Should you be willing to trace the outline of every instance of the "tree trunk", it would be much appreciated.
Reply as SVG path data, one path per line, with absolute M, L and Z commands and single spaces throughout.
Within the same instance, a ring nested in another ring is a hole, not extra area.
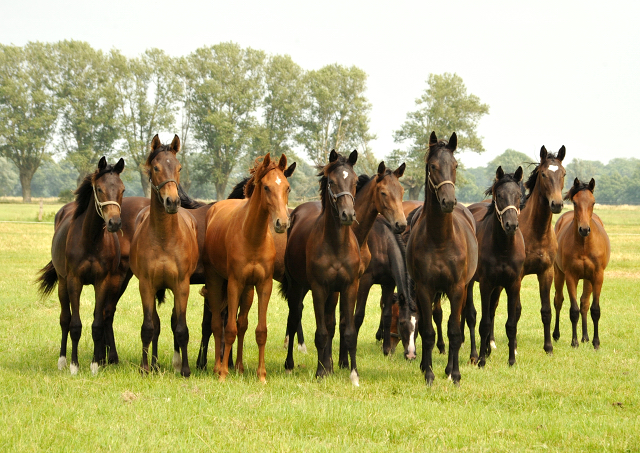
M 226 182 L 216 182 L 215 185 L 216 191 L 217 201 L 223 200 L 224 198 L 224 193 L 226 186 Z
M 26 169 L 20 169 L 20 181 L 22 189 L 22 195 L 24 203 L 31 203 L 31 182 L 33 177 L 34 171 L 24 170 Z
M 419 197 L 422 186 L 421 185 L 417 185 L 409 188 L 409 199 L 412 200 L 419 200 Z
M 148 174 L 145 170 L 140 170 L 140 179 L 143 192 L 143 196 L 150 198 L 151 192 L 151 187 Z

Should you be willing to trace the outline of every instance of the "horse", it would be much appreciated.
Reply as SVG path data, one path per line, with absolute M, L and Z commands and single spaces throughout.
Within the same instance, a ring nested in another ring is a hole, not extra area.
M 60 322 L 62 335 L 58 367 L 61 371 L 67 367 L 67 342 L 70 335 L 72 342 L 72 353 L 70 367 L 70 375 L 76 375 L 79 369 L 78 354 L 78 343 L 81 337 L 82 327 L 79 310 L 81 293 L 84 285 L 94 285 L 96 299 L 92 329 L 94 352 L 90 368 L 93 374 L 97 374 L 99 366 L 106 363 L 106 348 L 105 339 L 109 338 L 108 331 L 109 317 L 112 323 L 113 313 L 109 307 L 115 307 L 113 296 L 119 292 L 124 277 L 120 271 L 120 245 L 116 234 L 121 228 L 121 205 L 125 188 L 120 176 L 125 164 L 122 158 L 114 165 L 109 165 L 103 156 L 99 161 L 97 170 L 85 177 L 75 192 L 73 207 L 56 215 L 55 230 L 52 242 L 52 259 L 40 272 L 37 282 L 40 282 L 39 291 L 43 297 L 49 295 L 58 283 L 58 295 L 61 307 Z M 117 356 L 110 355 L 110 361 L 117 361 Z M 111 340 L 114 335 L 111 328 Z
M 609 261 L 611 250 L 609 239 L 602 222 L 598 215 L 593 212 L 595 202 L 594 191 L 596 181 L 592 178 L 588 184 L 580 181 L 576 178 L 573 185 L 564 198 L 574 204 L 574 211 L 564 213 L 555 224 L 555 231 L 558 241 L 558 249 L 554 264 L 554 270 L 556 322 L 553 337 L 556 341 L 560 338 L 559 325 L 559 317 L 563 301 L 563 287 L 565 280 L 571 304 L 570 317 L 572 324 L 572 346 L 576 348 L 580 345 L 577 339 L 577 324 L 580 313 L 582 317 L 582 342 L 588 342 L 587 315 L 589 308 L 589 299 L 593 291 L 593 303 L 591 307 L 591 315 L 594 327 L 592 345 L 597 351 L 600 346 L 598 327 L 600 315 L 600 294 L 603 283 L 604 271 Z M 579 279 L 583 279 L 583 290 L 579 308 L 577 302 L 577 285 Z
M 551 310 L 550 293 L 553 280 L 553 269 L 557 248 L 557 240 L 552 225 L 552 216 L 561 212 L 563 205 L 562 189 L 566 172 L 562 164 L 566 151 L 564 145 L 560 148 L 557 154 L 549 153 L 543 145 L 540 151 L 540 163 L 535 166 L 525 183 L 525 188 L 529 191 L 519 217 L 519 225 L 525 241 L 525 251 L 526 255 L 523 271 L 523 277 L 532 274 L 536 274 L 538 279 L 541 302 L 541 316 L 544 333 L 544 349 L 548 354 L 552 354 L 553 350 L 550 327 L 551 321 Z M 472 210 L 475 216 L 483 215 L 488 208 L 488 204 L 477 203 Z M 492 295 L 491 307 L 497 307 L 500 291 L 495 291 Z M 494 329 L 492 325 L 490 342 L 491 346 L 495 347 Z M 475 320 L 469 318 L 474 314 L 470 310 L 467 314 L 467 323 L 475 324 Z
M 451 313 L 448 323 L 448 336 L 450 343 L 448 362 L 445 372 L 458 385 L 461 379 L 458 356 L 462 339 L 460 319 L 467 295 L 467 286 L 475 274 L 478 256 L 478 248 L 475 232 L 475 222 L 469 210 L 459 205 L 455 197 L 455 186 L 457 162 L 453 154 L 457 147 L 457 137 L 454 131 L 449 140 L 439 140 L 433 131 L 429 140 L 429 147 L 426 157 L 426 187 L 424 205 L 413 215 L 407 246 L 407 268 L 410 276 L 415 283 L 415 293 L 419 319 L 419 330 L 423 340 L 423 346 L 421 367 L 427 384 L 431 385 L 435 377 L 432 367 L 432 351 L 435 341 L 435 334 L 432 322 L 432 308 L 434 303 L 438 302 L 442 294 L 446 294 L 451 304 Z
M 242 350 L 243 338 L 247 328 L 247 315 L 253 301 L 251 293 L 255 286 L 258 296 L 258 324 L 256 328 L 256 340 L 259 350 L 257 374 L 260 382 L 266 382 L 265 347 L 267 336 L 266 314 L 272 288 L 276 250 L 268 219 L 271 217 L 275 233 L 281 234 L 286 231 L 289 221 L 287 206 L 290 187 L 284 172 L 287 168 L 284 154 L 276 165 L 268 153 L 263 159 L 256 159 L 254 166 L 251 170 L 252 178 L 245 187 L 245 200 L 230 199 L 218 202 L 208 212 L 203 257 L 206 282 L 206 292 L 212 316 L 211 325 L 216 344 L 216 351 L 220 350 L 223 330 L 221 312 L 227 305 L 228 309 L 227 325 L 224 329 L 224 339 L 225 347 L 223 360 L 217 353 L 215 370 L 223 382 L 228 374 L 228 362 L 231 346 L 238 336 L 238 346 L 236 368 L 242 373 L 244 369 L 242 361 Z
M 142 351 L 141 371 L 149 373 L 148 352 L 149 346 L 152 342 L 152 359 L 151 368 L 157 368 L 157 346 L 160 329 L 160 322 L 155 301 L 156 297 L 159 304 L 163 302 L 165 290 L 170 289 L 174 295 L 174 305 L 171 325 L 174 336 L 174 354 L 172 362 L 174 369 L 185 377 L 189 377 L 191 372 L 189 367 L 187 350 L 189 335 L 186 319 L 186 312 L 190 288 L 190 278 L 196 268 L 198 261 L 197 225 L 194 217 L 186 210 L 180 207 L 180 198 L 178 192 L 181 166 L 176 156 L 180 149 L 180 139 L 176 134 L 170 145 L 163 145 L 156 134 L 151 142 L 151 150 L 145 165 L 148 172 L 153 192 L 149 207 L 142 210 L 138 215 L 136 221 L 136 229 L 131 243 L 130 264 L 132 272 L 138 278 L 143 311 L 143 323 L 141 327 Z
M 521 313 L 520 292 L 523 265 L 525 260 L 525 245 L 522 233 L 519 229 L 518 217 L 521 207 L 523 169 L 519 167 L 514 174 L 505 174 L 501 166 L 497 169 L 494 184 L 484 193 L 491 196 L 492 200 L 488 207 L 483 203 L 479 203 L 483 209 L 475 209 L 476 205 L 470 205 L 469 209 L 474 215 L 476 222 L 476 235 L 478 243 L 478 264 L 476 272 L 468 287 L 465 312 L 473 311 L 472 318 L 475 322 L 475 309 L 473 305 L 473 286 L 475 281 L 479 282 L 482 304 L 482 317 L 480 325 L 480 337 L 481 341 L 479 363 L 476 348 L 474 331 L 475 323 L 469 324 L 471 344 L 471 362 L 483 367 L 491 352 L 490 339 L 496 308 L 491 306 L 492 293 L 505 289 L 508 297 L 508 317 L 506 325 L 506 331 L 509 342 L 509 365 L 515 365 L 515 357 L 517 325 Z
M 319 215 L 304 215 L 306 209 L 316 210 L 307 203 L 298 206 L 292 213 L 285 256 L 285 282 L 281 284 L 280 291 L 288 303 L 289 311 L 287 326 L 288 332 L 296 332 L 300 321 L 302 300 L 308 291 L 312 291 L 316 324 L 315 344 L 318 354 L 316 377 L 320 378 L 333 372 L 333 361 L 331 351 L 331 344 L 335 331 L 335 311 L 337 303 L 336 292 L 340 292 L 340 317 L 344 322 L 344 343 L 348 351 L 351 364 L 350 381 L 357 387 L 359 383 L 356 361 L 357 334 L 354 321 L 354 313 L 361 267 L 360 246 L 351 225 L 356 220 L 355 203 L 356 175 L 353 169 L 358 157 L 357 151 L 353 151 L 347 158 L 332 150 L 329 157 L 329 163 L 320 169 L 321 210 Z M 293 339 L 291 336 L 284 368 L 289 372 L 293 369 Z

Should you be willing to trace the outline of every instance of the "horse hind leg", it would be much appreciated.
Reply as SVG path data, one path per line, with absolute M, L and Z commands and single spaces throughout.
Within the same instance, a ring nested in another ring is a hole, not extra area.
M 82 284 L 76 279 L 67 279 L 67 289 L 69 296 L 71 311 L 71 319 L 69 325 L 69 331 L 72 342 L 72 354 L 70 368 L 71 375 L 77 375 L 79 370 L 78 353 L 78 346 L 82 331 L 82 325 L 79 312 L 79 301 L 82 289 Z
M 241 301 L 239 314 L 237 320 L 238 329 L 237 342 L 237 354 L 235 368 L 240 374 L 244 374 L 243 355 L 244 338 L 248 327 L 248 314 L 253 302 L 254 294 L 253 288 L 252 287 L 245 290 L 241 296 L 240 303 Z M 231 353 L 228 357 L 232 357 Z
M 585 279 L 583 282 L 583 290 L 582 295 L 580 299 L 580 307 L 582 322 L 582 336 L 581 343 L 589 342 L 588 328 L 587 323 L 587 319 L 590 306 L 590 300 L 593 289 L 590 281 Z
M 287 332 L 296 332 L 300 323 L 302 301 L 307 292 L 307 291 L 292 282 L 290 282 L 286 299 L 287 299 L 289 310 L 287 322 Z M 294 343 L 294 339 L 293 335 L 288 335 L 286 340 L 287 352 L 287 356 L 285 362 L 285 371 L 290 374 L 294 367 L 293 353 Z
M 564 299 L 563 289 L 564 285 L 564 274 L 555 263 L 554 266 L 554 285 L 555 287 L 554 304 L 556 316 L 555 325 L 553 336 L 554 340 L 557 341 L 560 339 L 560 315 Z
M 436 345 L 438 349 L 440 354 L 446 354 L 445 343 L 443 339 L 443 333 L 442 329 L 443 313 L 440 296 L 438 297 L 436 302 L 434 303 L 432 312 L 433 322 L 435 323 L 437 331 L 437 341 Z
M 603 282 L 603 275 L 601 274 L 596 276 L 596 280 L 593 286 L 593 303 L 591 307 L 591 315 L 594 326 L 593 339 L 592 343 L 595 350 L 598 350 L 600 346 L 599 333 L 600 305 L 599 301 L 600 297 L 600 294 Z
M 472 280 L 467 287 L 466 304 L 463 313 L 467 325 L 469 329 L 470 345 L 470 362 L 473 366 L 478 363 L 478 355 L 475 336 L 475 328 L 477 320 L 477 311 L 474 305 L 473 296 L 473 291 L 474 281 Z M 464 344 L 464 324 L 463 322 L 461 327 L 462 341 Z
M 201 326 L 202 330 L 202 335 L 200 345 L 199 352 L 196 364 L 197 368 L 202 370 L 206 369 L 207 363 L 208 348 L 210 339 L 212 334 L 211 323 L 211 319 L 212 315 L 209 306 L 208 301 L 206 297 L 204 297 L 203 317 Z
M 60 319 L 61 335 L 62 333 L 58 365 L 58 369 L 62 371 L 67 367 L 67 345 L 70 327 L 71 318 L 71 314 L 69 297 L 66 285 L 66 279 L 59 278 L 58 289 L 58 294 L 61 307 Z

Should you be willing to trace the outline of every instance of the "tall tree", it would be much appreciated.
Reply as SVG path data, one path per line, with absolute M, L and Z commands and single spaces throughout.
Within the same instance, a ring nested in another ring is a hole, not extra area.
M 62 41 L 56 44 L 57 81 L 56 85 L 58 95 L 62 101 L 60 124 L 60 134 L 67 158 L 78 172 L 77 179 L 78 184 L 92 171 L 101 156 L 111 154 L 115 143 L 119 137 L 116 115 L 118 108 L 118 99 L 114 83 L 114 72 L 108 63 L 108 57 L 98 50 L 93 49 L 87 42 L 73 41 Z
M 150 195 L 149 179 L 144 169 L 150 143 L 154 135 L 163 131 L 172 131 L 178 107 L 177 103 L 182 93 L 182 88 L 177 77 L 178 67 L 175 60 L 159 49 L 148 49 L 140 57 L 128 59 L 121 54 L 114 52 L 111 59 L 113 70 L 120 74 L 114 83 L 119 97 L 119 123 L 124 141 L 124 150 L 127 154 L 129 165 L 138 169 L 141 184 L 146 196 Z
M 52 75 L 54 71 L 53 49 L 51 45 L 31 41 L 23 48 L 10 45 L 0 45 L 0 154 L 14 162 L 19 172 L 23 201 L 31 202 L 31 181 L 34 174 L 48 154 L 47 149 L 54 133 L 59 106 L 53 85 Z
M 222 199 L 231 173 L 236 163 L 244 157 L 258 124 L 255 116 L 264 92 L 264 52 L 249 48 L 243 49 L 236 43 L 223 43 L 213 46 L 199 48 L 187 57 L 189 62 L 190 78 L 189 84 L 192 91 L 191 106 L 191 120 L 195 138 L 199 141 L 203 148 L 202 157 L 206 159 L 203 163 L 207 168 L 210 179 L 215 185 L 217 198 Z
M 334 63 L 305 75 L 306 101 L 301 123 L 302 130 L 297 136 L 297 140 L 304 148 L 309 158 L 317 165 L 324 164 L 331 149 L 343 152 L 357 148 L 363 151 L 368 150 L 368 143 L 375 138 L 369 131 L 371 105 L 365 96 L 367 75 L 364 71 L 354 66 L 348 68 Z
M 430 74 L 427 83 L 427 87 L 421 97 L 416 100 L 417 110 L 408 113 L 405 123 L 394 134 L 394 142 L 399 143 L 408 142 L 408 147 L 403 150 L 396 150 L 389 156 L 394 163 L 405 161 L 407 166 L 402 182 L 408 187 L 410 199 L 416 199 L 424 183 L 425 174 L 424 165 L 424 159 L 427 149 L 431 132 L 435 131 L 438 137 L 448 137 L 455 131 L 458 138 L 458 149 L 472 151 L 480 153 L 484 151 L 482 144 L 482 137 L 478 136 L 476 131 L 479 120 L 489 112 L 489 105 L 481 103 L 478 97 L 472 94 L 467 94 L 467 90 L 461 77 L 456 74 L 445 73 L 441 75 Z

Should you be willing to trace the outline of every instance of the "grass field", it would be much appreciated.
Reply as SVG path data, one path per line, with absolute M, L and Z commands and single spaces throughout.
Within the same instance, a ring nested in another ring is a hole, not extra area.
M 262 385 L 256 378 L 257 349 L 252 331 L 256 324 L 256 307 L 252 310 L 246 348 L 245 375 L 231 373 L 224 384 L 210 371 L 195 370 L 202 306 L 197 287 L 192 287 L 189 309 L 191 378 L 185 380 L 172 371 L 171 303 L 159 308 L 163 329 L 160 338 L 160 372 L 143 377 L 138 371 L 141 354 L 140 330 L 142 311 L 135 277 L 117 308 L 115 329 L 121 364 L 100 369 L 97 377 L 90 374 L 93 289 L 86 286 L 80 303 L 84 329 L 80 344 L 80 374 L 74 377 L 57 369 L 60 336 L 58 296 L 39 301 L 33 281 L 38 270 L 50 260 L 52 224 L 0 223 L 0 433 L 1 451 L 387 451 L 640 451 L 640 208 L 597 208 L 610 234 L 613 250 L 601 298 L 600 351 L 595 352 L 589 343 L 572 350 L 567 300 L 561 317 L 561 337 L 551 357 L 544 354 L 536 277 L 525 277 L 522 292 L 523 313 L 519 324 L 517 365 L 508 368 L 505 301 L 499 305 L 496 327 L 497 347 L 484 370 L 468 365 L 469 343 L 462 346 L 461 387 L 455 387 L 444 375 L 446 356 L 434 355 L 435 383 L 427 388 L 417 362 L 407 363 L 399 353 L 386 359 L 374 337 L 379 315 L 379 289 L 373 290 L 358 346 L 359 389 L 352 386 L 345 369 L 319 382 L 314 378 L 316 353 L 312 343 L 315 327 L 309 297 L 303 319 L 310 354 L 295 353 L 297 369 L 289 376 L 282 367 L 287 353 L 282 346 L 287 310 L 285 302 L 276 294 L 272 295 L 268 318 L 269 334 L 266 353 L 268 385 Z M 0 221 L 32 221 L 37 217 L 38 205 L 0 204 Z M 59 205 L 45 205 L 45 211 L 55 212 Z

